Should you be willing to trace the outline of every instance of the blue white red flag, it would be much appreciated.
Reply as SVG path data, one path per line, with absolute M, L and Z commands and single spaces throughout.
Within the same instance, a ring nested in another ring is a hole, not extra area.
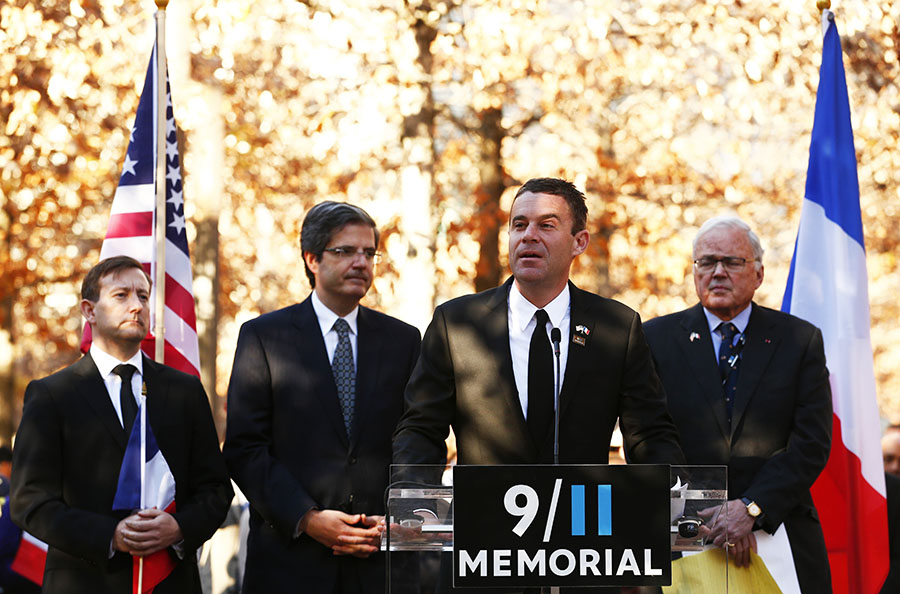
M 156 132 L 158 108 L 156 96 L 157 48 L 154 46 L 121 175 L 113 201 L 108 229 L 101 248 L 100 259 L 121 255 L 131 256 L 142 263 L 151 278 L 156 279 L 156 256 L 155 219 L 156 181 L 166 184 L 166 270 L 164 323 L 165 331 L 164 364 L 199 377 L 200 369 L 195 307 L 192 286 L 192 273 L 186 231 L 182 176 L 170 90 L 166 79 L 166 180 L 155 180 L 157 152 Z M 149 334 L 141 347 L 149 357 L 154 358 L 154 337 Z M 80 349 L 86 354 L 91 342 L 90 325 L 86 325 Z M 155 325 L 156 311 L 151 311 L 151 332 Z M 150 303 L 155 303 L 155 291 L 160 288 L 154 285 Z
M 42 585 L 43 576 L 45 567 L 48 545 L 30 534 L 23 531 L 19 546 L 10 567 L 12 570 L 38 585 Z
M 156 508 L 171 514 L 175 511 L 175 481 L 165 457 L 159 448 L 146 414 L 146 399 L 142 397 L 137 416 L 130 435 L 121 467 L 116 492 L 113 503 L 113 510 L 129 512 L 144 509 Z M 175 566 L 175 562 L 168 550 L 162 550 L 143 558 L 143 569 L 139 569 L 139 558 L 133 558 L 133 592 L 143 594 L 149 592 L 172 572 Z M 138 577 L 142 570 L 143 574 L 140 591 L 138 587 Z
M 805 192 L 798 233 L 782 309 L 817 325 L 823 334 L 833 397 L 833 444 L 829 461 L 812 490 L 825 535 L 835 593 L 878 593 L 889 568 L 885 489 L 871 343 L 866 261 L 859 197 L 857 167 L 840 39 L 831 11 L 823 11 L 824 42 Z

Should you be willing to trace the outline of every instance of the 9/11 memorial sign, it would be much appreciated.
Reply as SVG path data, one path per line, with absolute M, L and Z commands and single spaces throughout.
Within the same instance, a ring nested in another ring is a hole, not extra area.
M 597 465 L 459 466 L 454 469 L 454 587 L 608 586 L 671 584 L 669 467 L 664 465 L 633 465 L 619 466 Z

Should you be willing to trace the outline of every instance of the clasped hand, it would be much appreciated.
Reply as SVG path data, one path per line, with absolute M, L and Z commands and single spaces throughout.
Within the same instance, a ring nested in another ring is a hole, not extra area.
M 116 550 L 125 552 L 135 556 L 143 557 L 164 549 L 184 539 L 180 527 L 172 515 L 164 511 L 155 508 L 138 511 L 120 521 L 115 529 L 113 543 Z
M 383 529 L 383 516 L 368 516 L 364 514 L 348 514 L 335 510 L 311 510 L 305 515 L 301 526 L 301 530 L 320 543 L 327 547 L 331 548 L 335 555 L 351 555 L 362 558 L 366 558 L 380 549 L 381 536 Z

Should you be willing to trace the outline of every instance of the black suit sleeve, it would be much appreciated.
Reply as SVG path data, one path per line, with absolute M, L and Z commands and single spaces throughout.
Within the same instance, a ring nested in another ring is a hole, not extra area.
M 665 393 L 654 367 L 649 347 L 643 333 L 639 316 L 635 312 L 630 326 L 622 378 L 619 420 L 628 462 L 679 465 L 687 464 L 681 448 L 677 429 L 668 411 Z
M 828 372 L 826 367 L 822 334 L 818 329 L 814 329 L 804 350 L 796 381 L 796 407 L 787 447 L 769 458 L 754 476 L 752 483 L 743 495 L 759 504 L 765 514 L 760 524 L 766 531 L 773 533 L 795 506 L 799 504 L 826 465 L 830 453 L 832 421 L 832 400 Z
M 405 392 L 406 409 L 393 436 L 393 464 L 413 464 L 444 465 L 446 461 L 446 440 L 456 407 L 456 392 L 454 371 L 449 349 L 447 323 L 442 308 L 438 307 L 425 333 L 419 358 L 414 368 Z
M 272 432 L 273 396 L 270 362 L 256 326 L 251 322 L 242 326 L 239 336 L 228 391 L 228 415 L 225 446 L 223 452 L 232 476 L 253 506 L 286 540 L 294 536 L 299 521 L 306 512 L 317 506 L 317 502 L 284 464 L 272 454 Z
M 118 521 L 110 514 L 67 505 L 64 487 L 65 475 L 65 429 L 59 406 L 53 401 L 60 395 L 49 388 L 45 382 L 39 380 L 30 382 L 25 392 L 23 415 L 17 434 L 17 444 L 14 451 L 11 510 L 14 522 L 42 541 L 69 554 L 101 564 L 108 563 L 110 544 Z M 91 473 L 90 465 L 85 465 L 82 472 Z
M 177 497 L 178 503 L 173 516 L 180 526 L 186 551 L 192 551 L 198 548 L 214 534 L 224 519 L 230 507 L 234 494 L 223 458 L 218 446 L 218 439 L 207 397 L 199 378 L 189 378 L 192 385 L 188 391 L 184 405 L 187 417 L 193 421 L 189 423 L 189 439 L 186 452 L 180 453 L 189 457 L 187 461 L 188 475 L 179 479 L 187 482 L 187 498 Z M 183 485 L 176 484 L 176 489 L 184 489 Z

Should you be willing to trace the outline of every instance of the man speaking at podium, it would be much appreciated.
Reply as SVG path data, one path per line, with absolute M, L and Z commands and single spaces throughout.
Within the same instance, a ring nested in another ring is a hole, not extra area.
M 559 462 L 565 464 L 607 464 L 610 438 L 618 418 L 629 460 L 636 462 L 681 464 L 684 460 L 642 330 L 639 315 L 622 304 L 580 289 L 568 280 L 571 262 L 589 246 L 585 197 L 573 184 L 559 179 L 539 178 L 530 180 L 518 190 L 511 209 L 509 228 L 509 258 L 513 276 L 498 288 L 454 299 L 438 307 L 423 339 L 422 351 L 405 393 L 407 408 L 393 437 L 394 464 L 444 464 L 447 432 L 451 424 L 456 437 L 459 464 L 545 464 L 554 462 L 554 421 L 555 359 L 551 337 L 558 334 L 560 366 L 559 429 Z
M 750 563 L 750 552 L 759 546 L 776 547 L 785 530 L 775 531 L 784 525 L 790 546 L 764 560 L 784 592 L 797 591 L 793 573 L 787 566 L 785 582 L 778 578 L 777 566 L 792 557 L 800 592 L 831 592 L 831 581 L 823 534 L 809 489 L 826 464 L 831 445 L 832 403 L 821 332 L 811 324 L 788 314 L 759 306 L 751 301 L 764 276 L 763 250 L 758 239 L 746 223 L 734 217 L 717 217 L 704 223 L 693 242 L 694 283 L 700 303 L 683 311 L 646 322 L 645 329 L 658 371 L 666 389 L 669 408 L 678 427 L 689 464 L 727 464 L 729 500 L 726 507 L 729 533 L 726 538 L 724 521 L 711 522 L 713 544 L 726 547 L 740 567 Z M 776 534 L 773 539 L 763 535 L 763 531 Z

